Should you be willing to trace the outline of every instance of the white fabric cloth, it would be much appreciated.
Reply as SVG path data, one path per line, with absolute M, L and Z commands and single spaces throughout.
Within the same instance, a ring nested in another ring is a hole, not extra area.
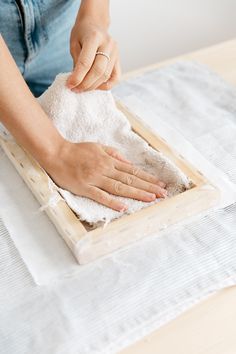
M 160 152 L 158 152 L 149 146 L 145 141 L 132 131 L 129 122 L 122 112 L 117 108 L 110 92 L 98 90 L 77 94 L 68 89 L 65 84 L 69 74 L 60 74 L 56 78 L 53 84 L 49 88 L 39 99 L 41 105 L 61 134 L 65 139 L 75 143 L 82 142 L 95 142 L 114 147 L 137 167 L 142 169 L 154 175 L 167 184 L 168 197 L 170 197 L 179 193 L 190 187 L 190 183 L 187 177 L 167 158 Z M 157 198 L 155 202 L 146 203 L 129 198 L 114 196 L 112 197 L 121 201 L 128 206 L 127 212 L 119 212 L 111 209 L 88 198 L 76 196 L 60 188 L 60 192 L 72 209 L 79 215 L 80 219 L 92 223 L 96 223 L 101 221 L 108 222 L 115 218 L 119 218 L 124 214 L 132 213 L 142 208 L 159 201 Z
M 222 288 L 236 283 L 236 240 L 235 236 L 236 224 L 236 203 L 229 197 L 222 208 L 186 221 L 184 225 L 178 225 L 167 229 L 158 236 L 154 235 L 131 246 L 86 266 L 78 266 L 46 216 L 38 211 L 39 206 L 3 153 L 0 152 L 0 237 L 0 352 L 11 354 L 43 353 L 48 354 L 113 354 L 174 318 L 200 300 Z M 221 179 L 236 186 L 236 111 L 235 107 L 236 91 L 204 67 L 191 63 L 179 63 L 172 66 L 151 72 L 123 83 L 116 88 L 115 94 L 165 138 L 173 143 L 179 152 L 190 154 L 194 145 L 201 153 L 196 155 L 198 163 L 203 167 L 203 156 L 213 164 L 212 173 L 216 175 L 218 168 Z M 53 267 L 58 270 L 56 279 L 52 271 Z

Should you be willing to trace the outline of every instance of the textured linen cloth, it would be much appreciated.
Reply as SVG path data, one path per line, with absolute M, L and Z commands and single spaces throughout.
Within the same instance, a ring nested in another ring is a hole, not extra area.
M 88 141 L 95 142 L 114 147 L 120 152 L 138 168 L 140 168 L 154 175 L 167 184 L 168 197 L 170 197 L 179 193 L 190 187 L 190 182 L 186 176 L 168 159 L 160 152 L 158 152 L 148 145 L 148 143 L 131 130 L 131 126 L 124 114 L 117 108 L 111 93 L 106 91 L 96 90 L 79 94 L 74 93 L 66 87 L 65 83 L 69 74 L 61 74 L 56 77 L 54 82 L 48 90 L 39 98 L 39 102 L 58 130 L 65 139 L 75 143 Z M 62 195 L 73 210 L 79 215 L 80 219 L 92 223 L 96 223 L 100 221 L 108 222 L 115 218 L 121 217 L 124 212 L 119 212 L 111 209 L 88 198 L 76 196 L 69 192 L 59 188 Z M 129 198 L 114 196 L 114 198 L 123 202 L 129 207 L 125 213 L 131 213 L 149 205 L 154 203 L 143 202 Z
M 33 353 L 54 354 L 113 354 L 174 318 L 194 304 L 222 288 L 236 283 L 236 202 L 224 207 L 185 221 L 185 223 L 166 229 L 157 238 L 156 234 L 114 254 L 85 266 L 78 266 L 69 251 L 44 213 L 38 211 L 39 205 L 4 154 L 0 151 L 0 246 L 0 352 L 10 354 L 29 354 Z M 236 186 L 236 90 L 206 68 L 197 64 L 184 62 L 150 72 L 122 83 L 113 92 L 158 132 L 164 126 L 172 129 L 160 131 L 162 136 L 173 143 L 183 155 L 187 145 L 182 144 L 186 140 L 220 171 L 227 181 Z M 58 270 L 58 278 L 39 283 L 39 274 L 48 276 L 50 264 Z M 200 159 L 192 162 L 197 166 Z

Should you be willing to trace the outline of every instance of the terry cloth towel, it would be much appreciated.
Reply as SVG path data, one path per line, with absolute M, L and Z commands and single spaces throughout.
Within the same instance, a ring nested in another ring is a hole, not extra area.
M 130 160 L 138 167 L 156 176 L 167 184 L 167 189 L 169 197 L 179 193 L 190 187 L 190 181 L 174 164 L 161 153 L 152 148 L 139 136 L 131 130 L 131 126 L 124 114 L 117 108 L 111 92 L 98 90 L 77 94 L 70 91 L 65 85 L 66 80 L 69 74 L 59 74 L 52 85 L 48 89 L 38 100 L 46 113 L 52 120 L 54 124 L 64 138 L 72 142 L 83 142 L 90 141 L 112 146 L 120 151 L 126 158 Z M 91 224 L 95 224 L 99 222 L 108 222 L 115 218 L 120 217 L 123 213 L 111 209 L 85 197 L 76 196 L 69 192 L 60 188 L 59 191 L 70 207 L 81 219 Z M 123 197 L 113 196 L 127 203 L 128 209 L 125 213 L 132 213 L 142 208 L 161 200 L 157 199 L 153 202 L 143 202 Z

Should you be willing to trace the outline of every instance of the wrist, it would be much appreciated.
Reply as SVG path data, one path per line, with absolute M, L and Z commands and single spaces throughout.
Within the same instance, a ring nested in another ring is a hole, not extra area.
M 110 24 L 109 5 L 109 1 L 105 0 L 103 0 L 102 4 L 98 7 L 97 0 L 83 0 L 80 7 L 76 20 L 76 24 L 78 24 L 82 22 L 80 21 L 84 21 L 97 25 L 102 28 L 107 30 L 108 29 Z
M 39 163 L 46 171 L 51 170 L 55 164 L 57 164 L 58 159 L 60 159 L 60 152 L 65 144 L 68 142 L 58 133 L 53 137 L 47 141 L 44 141 L 42 146 L 37 147 L 36 152 L 35 150 L 34 156 Z
M 82 23 L 85 23 L 90 25 L 95 26 L 103 30 L 104 31 L 108 31 L 110 23 L 110 20 L 108 19 L 98 18 L 98 16 L 93 16 L 86 14 L 88 15 L 80 16 L 76 19 L 75 26 L 76 26 L 80 27 Z

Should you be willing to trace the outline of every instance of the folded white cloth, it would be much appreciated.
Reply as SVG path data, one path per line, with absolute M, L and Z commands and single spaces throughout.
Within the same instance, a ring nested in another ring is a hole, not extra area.
M 190 187 L 190 181 L 174 164 L 161 153 L 150 147 L 142 138 L 132 131 L 130 124 L 125 116 L 117 107 L 111 93 L 106 91 L 99 90 L 77 94 L 70 91 L 65 85 L 68 74 L 60 74 L 56 78 L 53 84 L 49 88 L 39 99 L 40 104 L 64 138 L 72 142 L 83 142 L 85 141 L 96 142 L 112 146 L 120 151 L 123 155 L 134 163 L 138 167 L 156 176 L 167 184 L 168 195 L 172 196 L 181 192 Z M 60 189 L 60 192 L 70 206 L 81 219 L 93 224 L 101 221 L 108 222 L 115 218 L 120 217 L 122 213 L 111 209 L 85 197 L 76 196 L 66 190 Z M 149 205 L 158 202 L 159 200 L 150 203 L 138 201 L 133 199 L 114 196 L 114 198 L 124 201 L 128 208 L 127 213 L 131 213 Z

